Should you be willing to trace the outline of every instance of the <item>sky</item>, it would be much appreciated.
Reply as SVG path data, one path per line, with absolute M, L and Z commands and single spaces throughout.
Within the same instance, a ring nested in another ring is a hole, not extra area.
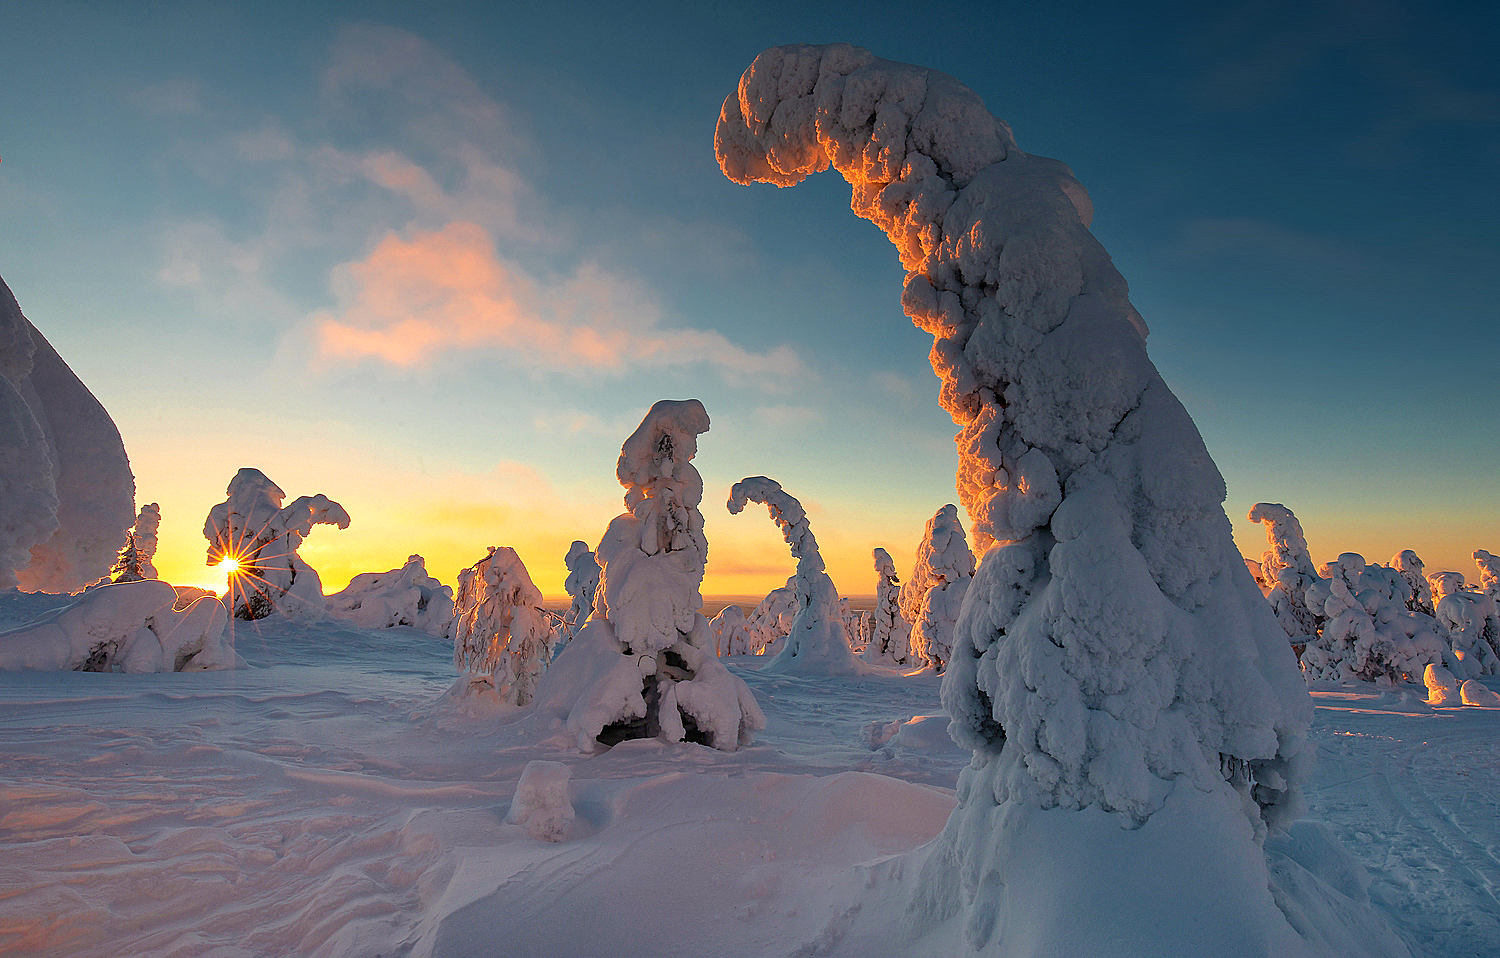
M 524 4 L 52 2 L 8 9 L 0 71 L 0 272 L 28 316 L 115 418 L 132 462 L 139 501 L 162 504 L 159 573 L 176 584 L 213 584 L 201 523 L 240 466 L 259 467 L 292 497 L 323 492 L 347 507 L 350 528 L 317 527 L 301 549 L 332 593 L 357 572 L 392 569 L 417 552 L 446 583 L 496 544 L 515 547 L 545 594 L 560 596 L 570 542 L 595 543 L 623 505 L 613 469 L 622 442 L 657 398 L 700 398 L 713 423 L 698 445 L 710 554 L 704 594 L 763 595 L 794 567 L 774 525 L 755 510 L 731 517 L 722 503 L 735 479 L 768 474 L 803 502 L 841 593 L 873 594 L 872 547 L 886 547 L 906 576 L 927 518 L 955 496 L 953 425 L 937 404 L 927 338 L 900 312 L 901 266 L 883 234 L 848 211 L 849 188 L 832 172 L 786 190 L 732 185 L 718 170 L 711 143 L 720 105 L 758 52 L 779 43 L 843 41 L 956 76 L 1012 126 L 1021 149 L 1068 162 L 1094 199 L 1094 232 L 1114 257 L 1151 332 L 1149 354 L 1193 416 L 1228 484 L 1227 508 L 1241 551 L 1258 557 L 1265 533 L 1243 517 L 1255 501 L 1281 501 L 1300 516 L 1316 562 L 1350 550 L 1380 562 L 1404 548 L 1474 579 L 1473 549 L 1500 551 L 1500 432 L 1493 403 L 1500 353 L 1500 12 L 1493 3 L 1272 2 L 910 4 Z

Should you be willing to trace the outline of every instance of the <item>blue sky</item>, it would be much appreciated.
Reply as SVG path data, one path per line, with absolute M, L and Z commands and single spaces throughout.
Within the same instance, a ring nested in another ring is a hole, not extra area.
M 570 540 L 594 541 L 621 504 L 612 471 L 620 442 L 655 398 L 702 398 L 714 422 L 699 451 L 711 545 L 709 591 L 760 593 L 792 570 L 772 524 L 723 512 L 728 483 L 766 473 L 805 501 L 843 592 L 872 592 L 869 548 L 883 545 L 905 571 L 925 519 L 953 497 L 951 432 L 926 361 L 929 341 L 900 314 L 900 265 L 885 238 L 847 210 L 848 188 L 831 173 L 789 190 L 735 187 L 718 172 L 711 145 L 719 105 L 757 52 L 776 43 L 846 41 L 955 75 L 1013 127 L 1022 149 L 1067 161 L 1094 197 L 1095 226 L 1152 329 L 1150 353 L 1196 420 L 1229 483 L 1228 513 L 1237 520 L 1260 498 L 1283 502 L 1300 514 L 1318 561 L 1348 549 L 1382 561 L 1403 547 L 1472 576 L 1471 550 L 1500 548 L 1495 392 L 1500 292 L 1500 83 L 1493 4 L 1277 3 L 1072 5 L 1062 14 L 1027 4 L 817 5 L 415 4 L 35 4 L 6 14 L 11 47 L 0 68 L 0 270 L 26 312 L 115 416 L 134 462 L 141 500 L 162 502 L 164 574 L 189 582 L 203 546 L 200 521 L 240 465 L 259 466 L 293 496 L 322 491 L 350 508 L 350 530 L 317 530 L 303 550 L 336 589 L 352 572 L 393 567 L 415 550 L 446 581 L 493 543 L 516 546 L 545 592 L 558 593 Z M 428 346 L 399 362 L 365 338 L 343 350 L 335 333 L 428 306 L 417 279 L 434 274 L 486 296 L 482 309 L 425 313 Z M 1241 549 L 1258 555 L 1264 537 L 1236 521 Z

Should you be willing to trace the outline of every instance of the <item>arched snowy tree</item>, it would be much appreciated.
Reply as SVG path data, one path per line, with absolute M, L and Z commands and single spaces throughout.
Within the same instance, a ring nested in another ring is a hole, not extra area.
M 593 611 L 595 594 L 598 586 L 600 570 L 594 554 L 583 541 L 575 540 L 564 558 L 568 573 L 563 586 L 572 600 L 563 620 L 559 643 L 564 644 L 574 636 Z
M 537 683 L 551 660 L 552 622 L 541 607 L 543 599 L 514 548 L 492 546 L 484 559 L 459 573 L 457 594 L 453 602 L 453 632 L 456 667 L 486 679 L 503 701 L 523 707 L 531 703 Z
M 671 742 L 690 741 L 730 751 L 750 742 L 766 721 L 746 684 L 719 663 L 699 592 L 708 552 L 701 511 L 702 480 L 692 462 L 697 450 L 697 436 L 709 429 L 708 415 L 698 400 L 662 400 L 653 405 L 635 432 L 623 444 L 616 475 L 625 489 L 626 512 L 611 521 L 596 551 L 601 571 L 594 613 L 547 671 L 537 692 L 540 708 L 566 710 L 566 726 L 583 752 L 631 738 L 658 737 Z
M 362 628 L 387 628 L 407 626 L 440 638 L 450 637 L 454 616 L 453 590 L 428 574 L 422 555 L 411 555 L 402 567 L 385 572 L 356 574 L 344 589 L 327 597 L 327 608 L 331 615 L 348 620 Z
M 1296 643 L 1303 644 L 1311 637 L 1318 635 L 1326 618 L 1319 603 L 1310 603 L 1306 596 L 1307 590 L 1320 582 L 1320 577 L 1312 561 L 1300 523 L 1290 509 L 1278 503 L 1261 502 L 1252 506 L 1247 517 L 1250 521 L 1264 524 L 1270 549 L 1265 553 L 1261 562 L 1262 578 L 1272 586 L 1266 595 L 1287 635 Z
M 901 586 L 893 560 L 886 550 L 876 547 L 873 551 L 874 566 L 877 575 L 876 606 L 873 617 L 871 640 L 863 655 L 866 661 L 889 665 L 906 665 L 909 660 L 909 638 L 912 624 L 902 616 L 899 599 Z
M 900 588 L 901 615 L 911 623 L 910 653 L 916 663 L 923 662 L 941 673 L 951 655 L 954 629 L 962 602 L 973 576 L 975 563 L 955 507 L 950 504 L 941 508 L 927 523 L 916 553 L 912 577 Z
M 109 580 L 114 582 L 133 581 L 158 578 L 157 572 L 152 561 L 158 545 L 158 533 L 160 521 L 160 508 L 158 504 L 152 503 L 142 507 L 132 527 L 126 534 L 126 541 L 109 573 Z
M 351 520 L 341 505 L 320 494 L 300 497 L 283 508 L 284 493 L 258 469 L 242 468 L 226 487 L 227 500 L 211 508 L 203 533 L 208 542 L 207 561 L 211 566 L 229 557 L 239 564 L 231 577 L 229 603 L 236 619 L 258 619 L 277 611 L 296 616 L 321 616 L 327 609 L 319 575 L 296 554 L 299 546 L 314 524 L 332 524 L 344 530 Z
M 1154 955 L 1303 955 L 1360 930 L 1300 914 L 1294 927 L 1277 905 L 1261 838 L 1295 814 L 1313 709 L 1288 642 L 1234 546 L 1223 504 L 1225 486 L 1193 423 L 1145 355 L 1145 325 L 1129 302 L 1125 283 L 1087 227 L 1092 212 L 1087 194 L 1062 163 L 1018 151 L 1008 130 L 967 87 L 936 71 L 877 59 L 858 47 L 776 47 L 759 55 L 724 104 L 714 141 L 721 168 L 735 182 L 789 185 L 832 166 L 852 185 L 852 208 L 887 232 L 908 271 L 902 303 L 912 321 L 935 336 L 930 360 L 942 383 L 940 400 L 960 427 L 958 487 L 982 561 L 965 599 L 942 692 L 953 734 L 975 752 L 959 783 L 959 805 L 926 861 L 914 913 L 960 937 L 946 953 L 997 953 L 997 937 L 1018 954 L 1098 954 L 1139 932 L 1141 915 L 1169 915 L 1140 946 Z
M 744 478 L 732 486 L 727 504 L 730 514 L 739 514 L 749 501 L 766 505 L 771 518 L 781 530 L 797 564 L 792 580 L 797 610 L 782 648 L 762 670 L 827 675 L 861 675 L 867 670 L 850 649 L 837 591 L 828 574 L 801 503 L 766 476 Z

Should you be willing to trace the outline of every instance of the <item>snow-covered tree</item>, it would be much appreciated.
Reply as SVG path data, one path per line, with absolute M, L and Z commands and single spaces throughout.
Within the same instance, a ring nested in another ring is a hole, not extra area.
M 541 607 L 544 600 L 514 548 L 491 546 L 486 557 L 458 574 L 458 591 L 453 604 L 452 632 L 455 648 L 455 666 L 475 676 L 484 678 L 505 703 L 523 707 L 531 703 L 537 683 L 551 660 L 552 621 Z
M 126 541 L 109 573 L 109 581 L 118 582 L 158 578 L 157 572 L 152 561 L 158 545 L 158 533 L 160 521 L 160 509 L 158 504 L 152 503 L 142 507 L 133 526 L 126 534 Z
M 747 626 L 755 635 L 753 653 L 774 656 L 779 653 L 790 630 L 799 608 L 796 590 L 796 578 L 795 574 L 788 579 L 786 584 L 770 591 L 747 616 Z
M 866 661 L 890 665 L 906 665 L 909 660 L 909 638 L 912 624 L 903 617 L 900 608 L 900 595 L 901 585 L 893 560 L 886 550 L 877 547 L 873 551 L 874 566 L 877 575 L 876 606 L 873 618 L 871 639 L 863 654 Z
M 1311 947 L 1277 907 L 1259 838 L 1296 814 L 1313 708 L 1288 642 L 1235 548 L 1222 504 L 1226 488 L 1194 425 L 1146 356 L 1144 323 L 1128 300 L 1125 282 L 1087 228 L 1092 209 L 1086 193 L 1063 163 L 1024 153 L 974 93 L 943 73 L 878 59 L 857 47 L 833 45 L 776 47 L 758 56 L 723 106 L 714 142 L 721 167 L 733 181 L 790 184 L 833 166 L 851 183 L 853 210 L 887 232 L 907 271 L 902 307 L 935 341 L 930 357 L 942 384 L 940 400 L 960 427 L 958 488 L 982 562 L 963 602 L 942 692 L 953 735 L 975 753 L 959 782 L 959 806 L 925 858 L 912 917 L 955 931 L 948 954 L 995 954 L 1000 947 L 1036 954 L 1092 954 L 1141 914 L 1173 914 L 1148 946 L 1154 955 L 1203 955 L 1210 940 L 1266 955 L 1299 953 Z M 1310 939 L 1350 934 L 1347 922 L 1304 929 Z M 1152 881 L 1137 881 L 1147 858 Z
M 762 476 L 744 478 L 731 487 L 727 507 L 731 514 L 739 514 L 749 501 L 766 505 L 771 518 L 781 530 L 796 562 L 796 570 L 792 580 L 797 610 L 782 648 L 762 670 L 827 675 L 861 675 L 866 669 L 850 649 L 836 588 L 826 573 L 824 563 L 803 507 L 775 481 Z
M 1431 588 L 1424 572 L 1424 563 L 1413 550 L 1405 550 L 1392 557 L 1390 565 L 1402 578 L 1406 585 L 1402 596 L 1404 604 L 1411 612 L 1420 612 L 1427 615 L 1434 615 L 1434 606 Z
M 440 638 L 448 638 L 454 618 L 453 590 L 428 574 L 422 555 L 411 555 L 402 567 L 385 572 L 356 574 L 344 589 L 327 597 L 328 612 L 333 616 L 349 620 L 362 628 L 385 628 L 407 626 Z
M 1465 578 L 1460 572 L 1445 571 L 1434 573 L 1428 577 L 1432 589 L 1436 621 L 1445 632 L 1451 653 L 1444 662 L 1451 672 L 1461 680 L 1500 672 L 1500 608 L 1494 598 L 1481 592 L 1465 588 Z
M 867 649 L 873 633 L 873 617 L 870 612 L 854 609 L 847 597 L 840 597 L 839 606 L 845 632 L 845 640 L 852 652 L 859 656 Z
M 351 520 L 341 505 L 320 494 L 300 497 L 283 508 L 284 493 L 258 469 L 241 468 L 226 488 L 227 500 L 211 508 L 203 533 L 209 544 L 207 555 L 210 566 L 229 558 L 239 565 L 230 578 L 232 613 L 238 619 L 259 619 L 276 611 L 299 616 L 321 616 L 327 608 L 319 575 L 298 556 L 297 549 L 314 524 L 330 524 L 344 530 Z
M 1319 633 L 1326 618 L 1318 603 L 1308 602 L 1306 591 L 1319 583 L 1320 578 L 1311 558 L 1300 523 L 1290 509 L 1281 504 L 1262 502 L 1252 506 L 1247 517 L 1250 521 L 1264 524 L 1270 549 L 1265 553 L 1260 564 L 1263 580 L 1272 586 L 1266 594 L 1284 630 L 1295 644 L 1303 644 Z
M 763 646 L 757 640 L 757 633 L 749 624 L 741 606 L 730 604 L 723 609 L 708 623 L 714 637 L 716 655 L 720 656 L 757 654 Z
M 928 522 L 918 547 L 912 577 L 900 587 L 900 613 L 911 625 L 909 644 L 912 658 L 942 672 L 951 656 L 954 629 L 963 599 L 973 577 L 975 562 L 954 505 L 949 504 L 941 508 Z
M 1483 549 L 1474 551 L 1473 556 L 1479 569 L 1480 579 L 1478 590 L 1493 598 L 1500 599 L 1500 558 Z
M 1320 611 L 1324 621 L 1319 635 L 1310 638 L 1301 656 L 1302 668 L 1309 679 L 1329 681 L 1420 682 L 1428 664 L 1443 665 L 1446 647 L 1429 616 L 1406 609 L 1408 584 L 1401 572 L 1381 566 L 1368 566 L 1362 556 L 1347 552 L 1321 569 L 1318 581 L 1305 590 L 1306 602 Z
M 123 542 L 134 511 L 134 482 L 119 433 L 107 412 L 22 312 L 9 288 L 0 279 L 0 588 L 18 587 L 31 592 L 71 593 L 106 575 Z
M 658 737 L 670 742 L 689 741 L 731 751 L 749 742 L 766 721 L 748 687 L 719 662 L 699 591 L 708 551 L 701 510 L 702 480 L 692 462 L 697 450 L 697 436 L 709 428 L 708 415 L 698 400 L 662 400 L 653 405 L 635 432 L 623 444 L 616 475 L 624 487 L 626 512 L 611 521 L 596 551 L 601 573 L 593 614 L 544 676 L 537 698 L 544 708 L 566 708 L 566 726 L 584 752 L 629 738 Z
M 573 637 L 592 613 L 599 580 L 600 569 L 593 553 L 584 541 L 574 540 L 565 558 L 565 562 L 568 572 L 564 585 L 566 591 L 571 598 L 570 606 L 564 616 L 559 641 L 564 644 Z

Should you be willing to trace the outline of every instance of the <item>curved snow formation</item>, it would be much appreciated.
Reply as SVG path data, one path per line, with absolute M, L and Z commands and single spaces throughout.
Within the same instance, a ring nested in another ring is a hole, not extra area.
M 781 530 L 797 564 L 792 581 L 796 604 L 796 612 L 785 641 L 774 658 L 763 667 L 763 671 L 780 671 L 804 674 L 837 675 L 865 674 L 868 670 L 850 649 L 837 590 L 829 577 L 802 505 L 774 480 L 759 476 L 742 479 L 731 487 L 727 508 L 731 514 L 740 514 L 749 501 L 764 504 L 773 520 Z
M 327 597 L 328 612 L 334 616 L 348 620 L 362 628 L 387 628 L 406 626 L 437 637 L 449 637 L 454 619 L 453 590 L 428 574 L 422 555 L 411 555 L 402 567 L 385 572 L 356 574 L 344 589 Z
M 1100 953 L 1078 936 L 1099 930 L 1097 921 L 1078 923 L 1072 904 L 1118 899 L 1128 855 L 1178 878 L 1133 884 L 1126 905 L 1177 913 L 1152 946 L 1153 954 L 1200 954 L 1227 942 L 1225 954 L 1298 954 L 1309 949 L 1274 902 L 1259 839 L 1296 814 L 1312 708 L 1289 644 L 1235 548 L 1223 506 L 1225 485 L 1190 418 L 1146 356 L 1146 330 L 1106 252 L 1087 230 L 1092 210 L 1086 193 L 1063 163 L 1018 151 L 1010 132 L 969 89 L 939 72 L 878 59 L 857 47 L 835 45 L 774 47 L 758 56 L 724 104 L 714 140 L 722 170 L 735 182 L 789 185 L 832 166 L 851 184 L 853 211 L 884 229 L 908 270 L 901 303 L 912 321 L 935 336 L 930 358 L 942 384 L 940 400 L 959 426 L 957 486 L 982 560 L 963 606 L 942 694 L 955 737 L 975 751 L 959 787 L 960 804 L 927 862 L 916 908 L 935 923 L 962 917 L 967 947 L 978 952 L 1017 926 L 1033 937 L 1015 953 Z M 1101 866 L 1054 872 L 1054 879 L 1028 884 L 1025 872 L 1037 855 L 1101 862 Z M 1205 881 L 1217 889 L 1212 901 L 1191 891 Z
M 1283 628 L 1294 641 L 1304 642 L 1319 633 L 1326 617 L 1322 612 L 1320 603 L 1310 601 L 1307 596 L 1308 589 L 1317 587 L 1322 580 L 1310 556 L 1308 545 L 1299 521 L 1290 509 L 1281 504 L 1261 502 L 1252 506 L 1247 517 L 1249 521 L 1265 524 L 1269 548 L 1261 561 L 1262 575 L 1272 587 L 1267 596 Z
M 951 656 L 954 631 L 963 600 L 975 571 L 975 561 L 953 504 L 941 508 L 927 523 L 916 553 L 912 577 L 901 587 L 899 598 L 902 616 L 912 623 L 909 641 L 911 656 L 942 672 Z
M 703 614 L 700 588 L 708 552 L 701 510 L 702 478 L 691 462 L 697 451 L 696 437 L 709 429 L 709 416 L 699 400 L 655 402 L 635 432 L 623 443 L 616 476 L 625 489 L 625 512 L 611 521 L 595 553 L 601 569 L 593 613 L 544 675 L 537 691 L 538 709 L 560 711 L 581 752 L 633 738 L 657 737 L 669 742 L 694 742 L 729 752 L 749 743 L 766 721 L 749 688 L 718 661 L 711 629 Z
M 134 480 L 118 429 L 104 408 L 23 314 L 9 288 L 0 279 L 0 489 L 0 588 L 20 587 L 28 591 L 72 592 L 106 575 L 117 556 L 134 515 Z

